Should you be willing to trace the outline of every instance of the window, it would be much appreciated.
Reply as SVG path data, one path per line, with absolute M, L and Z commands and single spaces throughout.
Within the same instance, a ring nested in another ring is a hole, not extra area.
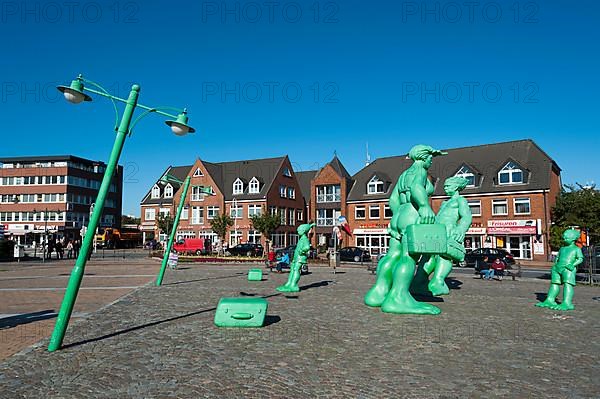
M 150 221 L 154 221 L 155 219 L 155 209 L 146 209 L 145 212 L 145 220 Z
M 207 219 L 213 219 L 219 215 L 219 207 L 217 206 L 207 206 Z
M 292 187 L 288 187 L 287 190 L 287 197 L 291 199 L 295 199 L 295 189 Z
M 197 168 L 194 173 L 193 176 L 193 177 L 197 177 L 204 176 L 201 170 L 199 169 L 201 168 Z
M 475 176 L 471 170 L 466 166 L 462 166 L 459 170 L 455 175 L 457 177 L 462 177 L 468 180 L 469 182 L 466 187 L 475 187 Z
M 261 205 L 257 205 L 251 204 L 252 205 L 248 205 L 248 215 L 249 217 L 257 215 L 255 216 L 257 216 L 261 215 L 262 211 L 262 209 Z
M 472 216 L 481 216 L 481 201 L 479 200 L 468 200 L 468 205 L 470 209 Z
M 277 213 L 277 208 L 273 206 L 269 206 L 269 211 L 270 215 L 276 215 Z
M 355 209 L 355 219 L 365 219 L 366 217 L 366 213 L 365 206 L 356 206 Z
M 286 187 L 282 185 L 280 185 L 279 188 L 280 197 L 285 198 L 286 198 L 287 192 Z
M 191 224 L 204 224 L 204 209 L 203 207 L 193 206 L 192 209 L 192 219 Z
M 287 212 L 286 208 L 281 208 L 280 211 L 280 224 L 282 225 L 286 225 L 287 223 Z
M 288 223 L 290 226 L 294 226 L 295 224 L 295 216 L 296 212 L 295 209 L 288 209 Z
M 183 207 L 181 214 L 181 219 L 187 220 L 189 217 L 189 207 L 185 206 Z
M 369 208 L 369 218 L 372 219 L 379 219 L 380 215 L 380 206 L 378 205 L 370 205 Z
M 289 168 L 285 167 L 283 171 L 283 175 L 287 177 L 292 177 L 291 172 Z
M 393 212 L 392 212 L 390 207 L 389 204 L 385 204 L 387 205 L 384 205 L 384 218 L 387 219 L 391 219 L 393 216 Z
M 233 194 L 242 194 L 244 189 L 242 180 L 238 178 L 234 181 L 233 186 Z
M 317 203 L 337 202 L 341 202 L 341 190 L 340 185 L 329 185 L 325 186 L 317 186 Z
M 153 186 L 151 196 L 152 199 L 156 199 L 160 198 L 160 188 L 156 185 Z
M 377 176 L 373 176 L 369 182 L 367 186 L 367 193 L 370 194 L 377 194 L 384 193 L 384 182 L 380 180 Z
M 508 215 L 508 202 L 505 198 L 500 200 L 492 200 L 492 215 Z
M 202 191 L 203 187 L 199 186 L 193 186 L 192 188 L 191 201 L 203 201 L 204 199 L 205 194 Z
M 243 218 L 243 205 L 239 205 L 235 204 L 237 205 L 232 205 L 230 208 L 230 216 L 235 219 L 239 219 Z
M 164 197 L 167 198 L 173 198 L 173 188 L 171 184 L 167 184 L 165 187 L 164 192 Z
M 230 246 L 236 246 L 241 240 L 242 236 L 242 232 L 238 230 L 234 231 L 231 231 L 230 234 Z
M 248 233 L 248 241 L 249 243 L 253 243 L 260 244 L 261 240 L 261 233 L 257 231 L 253 230 L 249 230 Z
M 498 178 L 499 184 L 514 184 L 523 183 L 523 172 L 520 168 L 516 163 L 511 161 L 512 162 L 507 163 L 498 174 Z
M 164 218 L 170 215 L 171 211 L 170 208 L 160 208 L 159 211 L 160 216 Z
M 341 214 L 340 210 L 328 209 L 317 209 L 317 226 L 334 226 L 338 218 Z
M 514 201 L 514 213 L 517 215 L 521 215 L 530 214 L 530 198 L 515 198 Z
M 249 193 L 254 194 L 256 194 L 260 192 L 260 184 L 259 180 L 255 177 L 254 177 L 250 180 L 249 185 Z
M 297 213 L 297 219 L 299 222 L 303 221 L 303 212 L 302 210 L 298 210 Z

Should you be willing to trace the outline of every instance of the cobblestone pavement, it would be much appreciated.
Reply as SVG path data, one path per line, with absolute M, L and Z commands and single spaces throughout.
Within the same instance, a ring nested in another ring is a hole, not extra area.
M 0 360 L 7 357 L 51 334 L 72 268 L 75 260 L 52 261 L 44 263 L 38 261 L 0 264 Z M 159 263 L 142 258 L 99 258 L 89 261 L 74 310 L 73 319 L 77 319 L 101 308 L 154 279 L 160 267 Z
M 451 282 L 454 289 L 439 305 L 444 312 L 438 316 L 389 315 L 362 305 L 362 297 L 375 278 L 364 269 L 344 269 L 335 275 L 325 268 L 311 268 L 312 274 L 301 277 L 301 293 L 285 296 L 274 291 L 288 276 L 268 273 L 263 282 L 247 282 L 247 266 L 195 266 L 168 273 L 163 287 L 147 285 L 72 325 L 67 332 L 64 350 L 46 353 L 47 340 L 4 361 L 0 366 L 0 397 L 5 398 L 176 398 L 221 397 L 233 398 L 268 397 L 302 398 L 307 397 L 374 398 L 557 397 L 600 397 L 599 339 L 600 292 L 598 288 L 577 286 L 575 298 L 576 311 L 561 313 L 534 307 L 536 295 L 546 293 L 549 281 L 528 279 L 517 281 L 489 282 L 458 274 Z M 260 329 L 220 329 L 213 325 L 214 309 L 220 297 L 242 295 L 266 296 L 269 302 L 267 326 Z

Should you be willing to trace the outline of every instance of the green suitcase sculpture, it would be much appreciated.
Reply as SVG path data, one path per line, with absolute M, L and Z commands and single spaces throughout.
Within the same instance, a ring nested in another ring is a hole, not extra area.
M 260 269 L 254 268 L 256 269 L 250 269 L 248 273 L 248 281 L 262 281 L 262 270 Z
M 267 300 L 263 298 L 221 298 L 217 307 L 214 320 L 214 324 L 219 327 L 262 327 L 266 316 L 268 304 Z

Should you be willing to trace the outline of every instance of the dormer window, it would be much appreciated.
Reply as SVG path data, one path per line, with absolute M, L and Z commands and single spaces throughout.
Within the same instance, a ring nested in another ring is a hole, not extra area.
M 291 172 L 289 168 L 285 167 L 283 170 L 283 175 L 287 177 L 292 177 Z
M 475 187 L 475 176 L 473 172 L 466 166 L 462 166 L 459 170 L 455 175 L 455 177 L 461 177 L 467 179 L 469 182 L 466 187 Z
M 233 194 L 242 194 L 244 189 L 242 180 L 238 178 L 238 179 L 235 180 L 233 184 Z
M 498 180 L 499 184 L 518 184 L 524 182 L 524 174 L 522 170 L 519 165 L 511 161 L 506 164 L 500 171 L 498 174 Z
M 197 168 L 193 175 L 193 177 L 197 177 L 204 176 L 201 170 L 199 169 L 201 168 Z
M 164 198 L 173 198 L 173 188 L 171 184 L 167 184 L 165 187 L 164 192 Z
M 156 199 L 160 198 L 160 188 L 157 186 L 159 185 L 154 185 L 152 189 L 151 196 L 152 199 Z
M 369 182 L 367 186 L 367 193 L 370 194 L 379 194 L 384 193 L 384 186 L 385 186 L 384 182 L 380 180 L 377 176 L 373 176 Z
M 260 184 L 259 180 L 255 177 L 254 177 L 250 180 L 249 185 L 249 193 L 252 194 L 258 194 L 260 191 Z

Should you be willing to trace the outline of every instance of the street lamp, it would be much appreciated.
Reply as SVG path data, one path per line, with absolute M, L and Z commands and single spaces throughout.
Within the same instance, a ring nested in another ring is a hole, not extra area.
M 159 287 L 162 283 L 170 252 L 171 252 L 173 244 L 180 218 L 181 213 L 183 209 L 185 201 L 191 180 L 190 176 L 186 177 L 185 181 L 182 181 L 171 175 L 165 174 L 161 179 L 162 182 L 175 182 L 180 184 L 183 186 L 182 193 L 173 224 L 167 245 L 165 249 L 160 271 L 157 277 L 156 284 Z M 198 186 L 202 194 L 211 195 L 216 195 L 210 187 Z
M 111 95 L 102 86 L 79 75 L 76 79 L 72 81 L 70 86 L 58 86 L 57 89 L 62 92 L 66 100 L 74 104 L 93 100 L 85 91 L 108 98 L 113 104 L 116 118 L 115 123 L 116 136 L 88 226 L 88 232 L 96 231 L 104 206 L 105 202 L 127 135 L 131 135 L 136 124 L 144 117 L 151 113 L 155 113 L 175 119 L 166 122 L 173 132 L 179 136 L 196 131 L 187 124 L 187 111 L 170 107 L 163 107 L 155 108 L 137 104 L 141 86 L 134 84 L 131 88 L 128 98 L 124 99 Z M 68 324 L 83 276 L 85 267 L 95 234 L 85 234 L 81 249 L 70 277 L 48 348 L 49 351 L 55 351 L 61 347 Z M 120 120 L 116 102 L 121 102 L 125 104 Z M 132 122 L 133 115 L 137 107 L 145 110 Z M 170 110 L 177 109 L 178 115 L 164 112 L 165 109 Z M 93 86 L 97 89 L 85 88 L 85 84 Z

